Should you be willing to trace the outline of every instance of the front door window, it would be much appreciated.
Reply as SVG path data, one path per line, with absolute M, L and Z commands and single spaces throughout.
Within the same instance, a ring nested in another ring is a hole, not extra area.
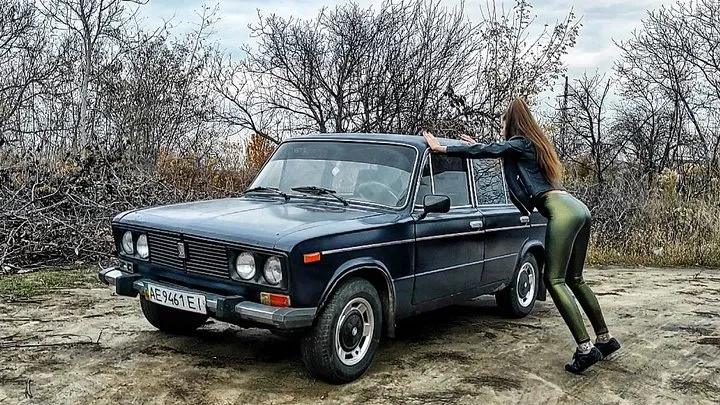
M 425 195 L 433 194 L 438 195 L 447 195 L 451 201 L 451 207 L 466 207 L 471 205 L 470 199 L 467 162 L 465 159 L 437 154 L 431 154 L 431 162 L 427 162 L 423 170 L 416 200 L 416 206 L 422 206 Z

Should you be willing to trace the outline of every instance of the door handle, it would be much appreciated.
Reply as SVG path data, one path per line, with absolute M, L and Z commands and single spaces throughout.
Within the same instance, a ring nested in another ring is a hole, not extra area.
M 530 220 L 530 217 L 528 216 L 521 216 L 520 218 L 520 222 L 523 224 L 529 224 Z
M 470 223 L 470 227 L 474 229 L 481 229 L 483 226 L 483 221 L 479 220 L 477 221 L 471 221 Z

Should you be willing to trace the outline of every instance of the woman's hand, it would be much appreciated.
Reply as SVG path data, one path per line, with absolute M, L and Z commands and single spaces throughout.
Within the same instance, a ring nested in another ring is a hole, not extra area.
M 443 153 L 446 152 L 446 147 L 441 145 L 440 144 L 436 137 L 431 133 L 427 131 L 423 130 L 423 132 L 422 133 L 428 145 L 432 151 L 439 152 Z
M 477 141 L 473 138 L 467 135 L 460 135 L 460 139 L 468 143 L 469 145 L 473 145 L 477 143 Z

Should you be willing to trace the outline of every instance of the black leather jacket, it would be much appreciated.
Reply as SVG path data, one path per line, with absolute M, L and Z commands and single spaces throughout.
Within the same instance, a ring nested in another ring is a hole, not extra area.
M 482 158 L 502 158 L 505 177 L 512 201 L 520 211 L 529 215 L 540 202 L 540 197 L 549 190 L 564 190 L 563 185 L 552 185 L 539 166 L 536 149 L 532 142 L 521 136 L 515 136 L 506 141 L 487 144 L 461 145 L 447 146 L 447 154 L 452 156 L 475 159 Z

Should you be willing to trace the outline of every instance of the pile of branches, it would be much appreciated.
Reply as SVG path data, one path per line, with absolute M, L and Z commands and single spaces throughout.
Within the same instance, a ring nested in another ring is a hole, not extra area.
M 76 156 L 66 156 L 58 162 L 44 161 L 41 157 L 29 154 L 18 155 L 0 154 L 0 274 L 49 267 L 86 264 L 100 264 L 112 258 L 115 252 L 110 230 L 111 221 L 114 216 L 126 210 L 142 207 L 226 196 L 230 194 L 227 190 L 179 187 L 160 174 L 156 167 L 141 167 L 130 164 L 121 157 L 86 149 Z

